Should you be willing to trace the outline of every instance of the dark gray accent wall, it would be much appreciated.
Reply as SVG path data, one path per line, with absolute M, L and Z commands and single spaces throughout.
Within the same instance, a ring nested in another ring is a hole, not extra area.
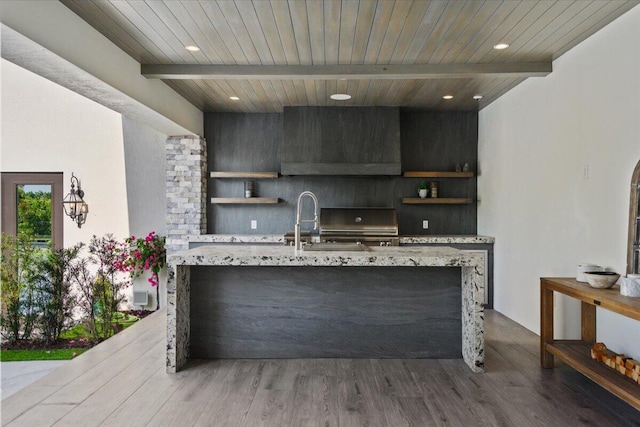
M 399 112 L 398 107 L 285 107 L 283 113 L 283 138 L 281 154 L 281 174 L 286 175 L 399 175 L 401 171 Z
M 422 267 L 191 267 L 191 303 L 190 358 L 320 358 L 329 357 L 364 358 L 461 358 L 461 307 L 460 268 Z
M 401 118 L 402 164 L 403 171 L 429 170 L 438 171 L 454 171 L 457 164 L 468 163 L 472 172 L 477 173 L 478 126 L 478 116 L 476 112 L 402 112 Z M 474 199 L 474 203 L 466 205 L 432 205 L 404 206 L 398 213 L 398 220 L 401 225 L 400 234 L 476 234 L 477 230 L 477 178 L 449 178 L 425 179 L 426 182 L 439 181 L 439 197 L 462 197 Z M 421 179 L 415 178 L 405 178 L 399 184 L 398 194 L 411 194 L 413 189 L 420 183 Z M 429 231 L 425 233 L 421 227 L 423 218 L 429 220 Z
M 417 234 L 477 234 L 476 204 L 464 205 L 405 205 L 400 202 L 403 197 L 417 197 L 417 187 L 422 179 L 388 176 L 283 176 L 277 179 L 254 180 L 256 196 L 280 198 L 281 203 L 273 205 L 209 205 L 207 233 L 230 234 L 278 234 L 293 230 L 297 197 L 304 189 L 316 193 L 321 207 L 393 207 L 397 209 L 400 233 L 404 235 Z M 477 171 L 477 112 L 458 112 L 440 113 L 400 111 L 402 171 L 421 170 L 453 171 L 457 163 L 469 163 L 472 171 Z M 282 114 L 230 114 L 206 113 L 205 118 L 205 134 L 208 149 L 209 171 L 280 171 L 282 128 Z M 477 197 L 476 178 L 458 179 L 439 178 L 440 197 Z M 209 179 L 208 197 L 244 197 L 244 179 Z M 423 219 L 429 220 L 429 230 L 422 230 Z M 258 228 L 254 231 L 250 227 L 251 220 L 257 220 Z M 306 200 L 305 212 L 311 211 Z
M 209 171 L 280 171 L 280 147 L 283 133 L 282 114 L 246 114 L 224 113 L 205 113 L 205 138 L 207 142 L 208 166 Z

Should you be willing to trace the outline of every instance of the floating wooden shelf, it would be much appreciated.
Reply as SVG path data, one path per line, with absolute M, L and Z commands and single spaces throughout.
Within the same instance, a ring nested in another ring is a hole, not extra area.
M 403 204 L 469 204 L 473 203 L 473 198 L 411 198 L 403 198 L 402 201 Z
M 266 179 L 271 179 L 278 178 L 278 172 L 210 172 L 210 178 L 238 178 L 245 179 L 243 178 Z
M 636 408 L 640 410 L 640 387 L 637 383 L 605 365 L 594 360 L 590 356 L 590 350 L 593 344 L 577 340 L 557 340 L 552 343 L 548 343 L 544 346 L 547 351 L 601 386 Z
M 403 173 L 403 177 L 412 178 L 470 178 L 474 176 L 474 172 L 458 172 L 436 171 L 407 171 Z
M 249 198 L 231 198 L 215 197 L 211 199 L 211 203 L 214 204 L 275 204 L 279 203 L 279 199 L 277 198 L 253 197 Z

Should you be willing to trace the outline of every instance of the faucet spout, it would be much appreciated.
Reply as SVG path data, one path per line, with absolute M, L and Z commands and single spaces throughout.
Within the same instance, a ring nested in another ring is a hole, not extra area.
M 300 236 L 302 222 L 313 222 L 315 231 L 318 227 L 318 200 L 315 194 L 310 191 L 303 191 L 299 196 L 297 202 L 296 216 L 295 231 L 295 251 L 302 249 L 302 244 Z M 314 206 L 314 215 L 313 219 L 301 219 L 301 213 L 302 199 L 305 197 L 309 197 L 312 199 Z

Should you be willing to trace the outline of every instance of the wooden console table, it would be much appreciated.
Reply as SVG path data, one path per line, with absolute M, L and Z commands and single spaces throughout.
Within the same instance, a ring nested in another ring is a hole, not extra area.
M 591 358 L 590 351 L 596 340 L 596 306 L 600 307 L 640 321 L 640 299 L 620 295 L 618 285 L 611 289 L 599 289 L 591 288 L 588 284 L 579 282 L 571 278 L 541 278 L 540 284 L 541 298 L 541 365 L 545 368 L 554 368 L 554 355 L 567 364 L 636 408 L 640 410 L 640 385 Z M 581 300 L 581 340 L 554 340 L 554 291 Z

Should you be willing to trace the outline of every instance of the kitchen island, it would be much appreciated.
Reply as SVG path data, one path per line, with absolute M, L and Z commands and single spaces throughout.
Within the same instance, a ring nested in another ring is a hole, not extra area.
M 357 328 L 372 326 L 378 310 L 385 307 L 385 298 L 393 299 L 396 293 L 404 295 L 401 304 L 410 304 L 415 301 L 427 301 L 423 307 L 426 314 L 435 309 L 436 318 L 428 327 L 421 330 L 426 334 L 437 331 L 439 322 L 450 322 L 452 303 L 441 294 L 451 294 L 442 290 L 428 277 L 440 277 L 434 270 L 451 271 L 458 275 L 458 310 L 461 356 L 473 372 L 483 372 L 484 361 L 483 314 L 484 284 L 484 261 L 481 256 L 446 247 L 397 247 L 371 248 L 362 252 L 338 251 L 296 252 L 290 247 L 243 245 L 239 246 L 204 246 L 169 255 L 167 345 L 167 372 L 176 372 L 192 357 L 237 357 L 238 351 L 252 351 L 249 357 L 298 357 L 290 354 L 302 354 L 306 357 L 351 357 L 350 353 L 334 348 L 328 353 L 321 351 L 325 341 L 316 341 L 319 354 L 309 353 L 309 343 L 299 347 L 297 340 L 318 331 L 295 330 L 320 317 L 341 319 L 345 310 L 368 318 L 361 323 L 352 316 L 348 320 L 359 337 L 375 336 Z M 264 298 L 270 298 L 268 315 L 257 320 L 253 318 L 245 323 L 259 328 L 265 321 L 272 329 L 262 329 L 261 333 L 275 332 L 280 326 L 287 332 L 278 336 L 279 343 L 248 342 L 240 335 L 223 343 L 231 348 L 220 348 L 219 336 L 237 333 L 238 323 L 229 322 L 220 312 L 231 312 L 240 297 L 247 315 L 262 312 Z M 391 315 L 395 323 L 390 331 L 396 334 L 404 328 L 412 328 L 419 332 L 421 323 L 393 316 L 404 315 L 402 307 Z M 392 353 L 367 352 L 366 341 L 353 352 L 359 357 L 398 357 Z M 252 284 L 246 291 L 221 305 L 216 299 L 225 298 L 232 290 L 245 286 L 245 281 Z M 331 296 L 345 292 L 343 299 L 325 299 L 318 304 L 317 294 L 331 290 Z M 413 354 L 411 348 L 403 357 L 429 357 L 431 349 Z M 344 298 L 350 305 L 333 310 L 327 301 L 341 302 Z M 421 290 L 427 293 L 421 299 L 411 296 Z M 279 316 L 278 323 L 270 323 L 269 316 Z M 263 294 L 265 290 L 281 293 L 276 296 Z M 361 294 L 369 289 L 378 294 Z M 436 334 L 432 345 L 438 347 Z M 280 314 L 294 306 L 285 316 Z M 347 292 L 358 287 L 353 295 Z M 307 312 L 314 313 L 310 320 Z M 281 304 L 273 308 L 274 301 Z M 353 336 L 345 341 L 348 345 Z

